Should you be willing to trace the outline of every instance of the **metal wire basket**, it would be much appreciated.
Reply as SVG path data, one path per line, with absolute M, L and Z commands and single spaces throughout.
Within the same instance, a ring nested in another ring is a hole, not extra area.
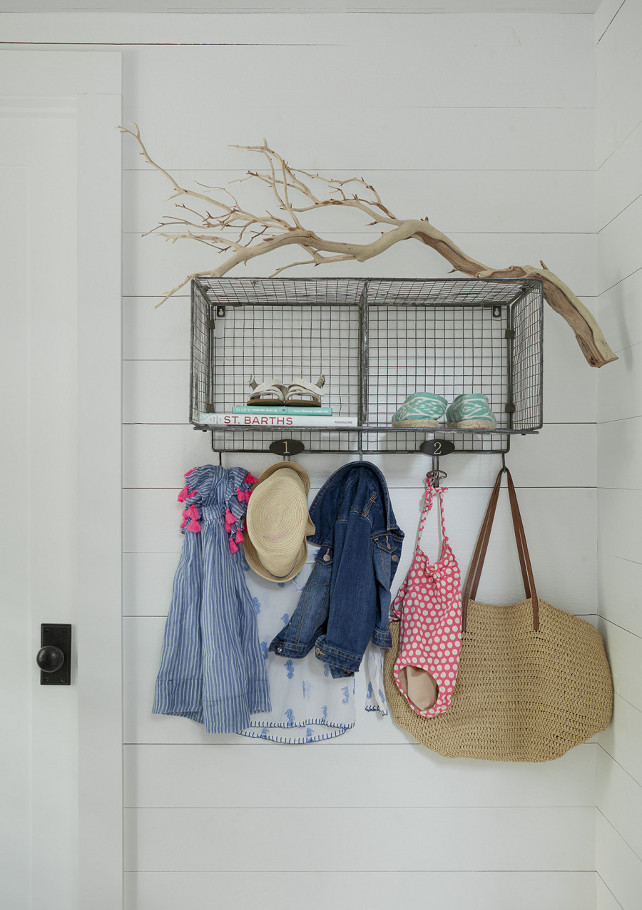
M 190 420 L 198 428 L 211 430 L 213 450 L 250 452 L 263 451 L 285 435 L 302 443 L 306 450 L 316 452 L 415 452 L 430 437 L 454 442 L 455 451 L 507 453 L 511 434 L 536 432 L 542 425 L 542 357 L 543 299 L 541 282 L 536 279 L 306 279 L 196 279 L 192 283 L 192 336 Z M 354 427 L 292 427 L 211 425 L 217 416 L 231 413 L 234 406 L 246 404 L 251 374 L 259 381 L 275 378 L 287 385 L 300 377 L 312 382 L 325 375 L 323 404 L 332 407 L 333 416 L 354 417 Z M 495 430 L 413 429 L 392 428 L 392 416 L 408 395 L 418 391 L 434 392 L 451 401 L 461 393 L 485 393 L 498 424 Z

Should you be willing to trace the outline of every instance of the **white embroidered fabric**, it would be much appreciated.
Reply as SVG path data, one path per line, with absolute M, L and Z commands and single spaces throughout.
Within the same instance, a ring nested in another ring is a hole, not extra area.
M 268 644 L 289 620 L 298 603 L 301 592 L 311 572 L 317 550 L 311 549 L 302 571 L 292 581 L 276 584 L 264 579 L 248 569 L 246 579 L 256 612 L 260 645 L 265 659 L 272 711 L 252 715 L 249 726 L 238 734 L 280 743 L 299 744 L 316 742 L 340 736 L 355 726 L 356 719 L 355 696 L 355 676 L 333 680 L 327 664 L 316 659 L 313 648 L 304 658 L 295 660 L 281 657 L 268 650 Z M 366 675 L 367 692 L 364 709 L 388 714 L 383 685 L 383 650 L 370 642 L 359 671 Z

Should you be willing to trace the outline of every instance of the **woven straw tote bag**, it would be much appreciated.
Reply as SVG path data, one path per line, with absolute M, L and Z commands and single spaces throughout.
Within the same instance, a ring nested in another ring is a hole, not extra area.
M 461 757 L 501 761 L 541 762 L 554 759 L 605 729 L 611 720 L 613 698 L 612 679 L 601 634 L 588 623 L 541 600 L 537 596 L 522 522 L 512 478 L 507 468 L 502 468 L 497 478 L 478 539 L 462 597 L 462 644 L 458 674 L 450 708 L 434 718 L 424 718 L 412 711 L 394 683 L 393 670 L 399 642 L 399 622 L 390 623 L 393 644 L 385 658 L 385 692 L 394 722 L 426 747 L 446 757 Z M 475 601 L 504 472 L 507 478 L 513 524 L 526 596 L 524 601 L 503 607 Z

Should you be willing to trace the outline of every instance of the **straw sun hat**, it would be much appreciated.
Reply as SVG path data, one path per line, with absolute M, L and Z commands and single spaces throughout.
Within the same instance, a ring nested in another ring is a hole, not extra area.
M 300 572 L 307 558 L 307 545 L 306 536 L 313 534 L 315 529 L 308 512 L 309 475 L 297 463 L 284 461 L 274 464 L 264 471 L 255 485 L 248 503 L 246 521 L 246 535 L 244 550 L 248 564 L 258 574 L 269 581 L 282 582 L 290 580 Z

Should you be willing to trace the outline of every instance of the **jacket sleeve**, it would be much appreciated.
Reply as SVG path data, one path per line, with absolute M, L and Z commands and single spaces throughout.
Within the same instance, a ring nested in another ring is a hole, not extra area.
M 374 568 L 371 536 L 372 527 L 368 519 L 355 510 L 350 512 L 347 521 L 337 523 L 335 530 L 335 542 L 326 633 L 318 638 L 315 653 L 318 658 L 328 662 L 333 678 L 350 675 L 359 669 L 362 658 L 377 622 L 379 602 Z
M 300 659 L 310 652 L 318 639 L 326 629 L 329 607 L 329 596 L 333 565 L 332 558 L 333 546 L 324 546 L 318 551 L 313 570 L 304 587 L 297 606 L 288 623 L 272 640 L 269 650 L 285 658 Z

